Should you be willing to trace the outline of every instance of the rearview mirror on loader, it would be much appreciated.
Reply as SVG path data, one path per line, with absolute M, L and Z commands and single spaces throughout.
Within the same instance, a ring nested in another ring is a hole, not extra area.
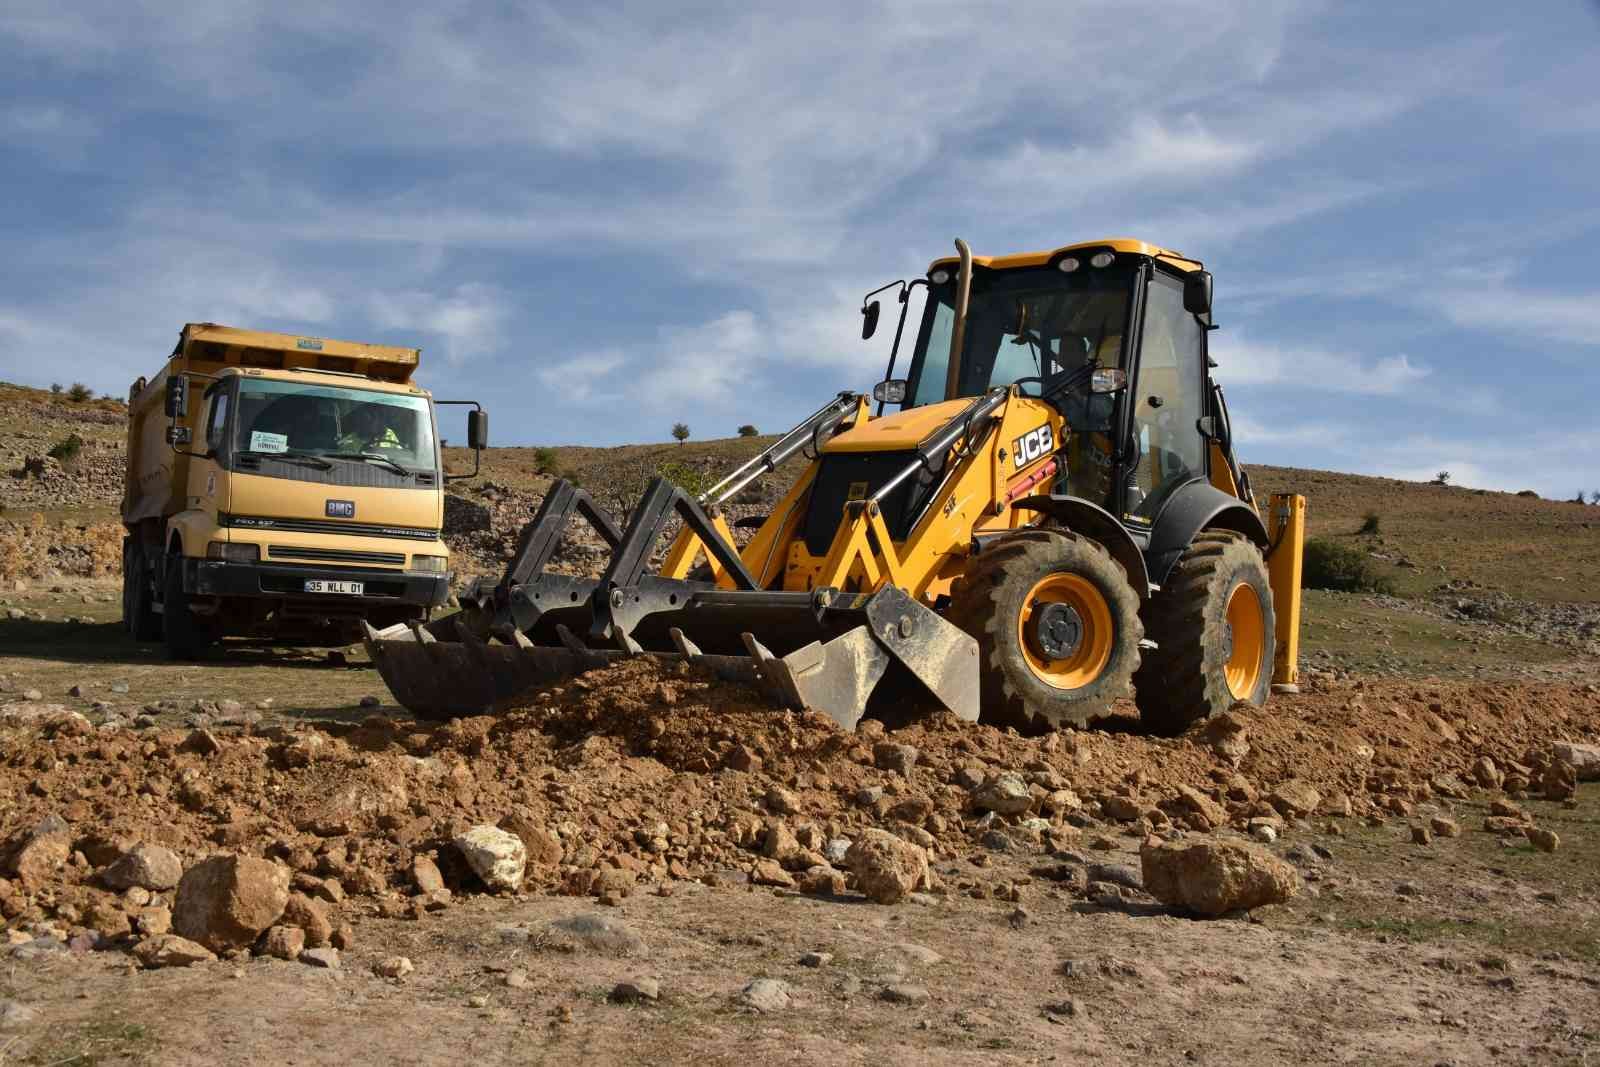
M 870 339 L 875 333 L 881 311 L 879 300 L 874 301 L 860 309 L 863 319 L 861 336 L 863 340 Z
M 873 399 L 881 403 L 892 404 L 904 403 L 907 391 L 907 379 L 888 379 L 875 384 L 872 393 Z

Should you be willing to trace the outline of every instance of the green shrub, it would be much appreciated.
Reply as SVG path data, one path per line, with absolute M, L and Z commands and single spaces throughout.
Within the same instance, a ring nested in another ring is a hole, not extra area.
M 682 463 L 670 462 L 660 466 L 657 473 L 682 489 L 691 497 L 697 497 L 713 484 L 713 480 L 706 473 Z
M 1362 535 L 1376 535 L 1380 532 L 1381 516 L 1375 511 L 1369 511 L 1364 514 L 1362 523 L 1358 532 Z
M 53 383 L 51 386 L 51 390 L 52 394 L 61 394 L 64 387 L 58 383 Z
M 559 472 L 560 465 L 559 456 L 555 449 L 550 447 L 538 447 L 533 450 L 533 459 L 536 472 L 543 475 L 556 476 Z
M 87 401 L 93 397 L 93 391 L 81 382 L 74 383 L 67 391 L 67 396 L 70 401 L 77 403 L 82 403 Z
M 739 437 L 754 437 L 759 436 L 758 428 L 751 424 L 746 424 L 739 426 L 737 432 Z
M 1364 550 L 1359 547 L 1324 538 L 1314 538 L 1305 543 L 1301 585 L 1306 588 L 1359 592 L 1394 593 L 1394 582 L 1389 576 L 1378 572 Z
M 55 444 L 48 450 L 48 455 L 66 466 L 70 466 L 79 458 L 85 443 L 79 435 L 73 433 Z
M 674 424 L 671 432 L 673 437 L 681 445 L 690 437 L 690 428 L 687 423 L 680 422 Z

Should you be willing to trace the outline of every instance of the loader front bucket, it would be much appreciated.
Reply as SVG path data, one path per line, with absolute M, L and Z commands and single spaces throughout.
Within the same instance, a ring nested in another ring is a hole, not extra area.
M 978 649 L 974 639 L 893 585 L 867 595 L 827 589 L 796 592 L 759 589 L 735 549 L 721 537 L 699 503 L 659 477 L 651 485 L 621 531 L 582 489 L 562 480 L 553 484 L 500 583 L 489 594 L 475 587 L 462 596 L 463 611 L 432 623 L 366 631 L 367 651 L 397 700 L 420 717 L 434 719 L 484 713 L 516 701 L 538 688 L 633 655 L 698 664 L 722 678 L 760 686 L 778 706 L 821 710 L 847 729 L 854 729 L 872 700 L 898 693 L 925 694 L 969 722 L 979 714 Z M 656 541 L 673 515 L 695 533 L 737 588 L 646 573 Z M 570 517 L 585 518 L 613 549 L 612 559 L 599 579 L 571 576 L 547 570 Z
M 395 626 L 365 635 L 368 654 L 397 700 L 421 719 L 440 719 L 486 713 L 515 702 L 537 689 L 634 655 L 698 665 L 725 679 L 757 686 L 779 707 L 820 710 L 846 729 L 855 729 L 873 699 L 922 690 L 966 721 L 978 720 L 978 654 L 975 640 L 895 588 L 888 587 L 873 595 L 854 595 L 690 590 L 666 611 L 653 613 L 632 635 L 639 651 L 589 647 L 569 625 L 554 623 L 555 643 L 537 643 L 520 630 L 499 631 L 486 640 L 456 616 L 425 626 Z M 739 649 L 729 648 L 730 633 Z

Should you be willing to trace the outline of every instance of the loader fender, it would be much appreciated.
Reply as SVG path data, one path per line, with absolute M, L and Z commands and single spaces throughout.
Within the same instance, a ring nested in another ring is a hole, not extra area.
M 1249 504 L 1214 487 L 1201 477 L 1183 485 L 1171 494 L 1155 519 L 1149 546 L 1145 553 L 1149 579 L 1159 585 L 1164 584 L 1174 565 L 1201 531 L 1210 529 L 1234 531 L 1248 538 L 1265 552 L 1269 545 L 1268 533 L 1259 516 Z
M 1013 508 L 1040 512 L 1047 515 L 1068 529 L 1100 543 L 1121 566 L 1127 574 L 1129 582 L 1142 601 L 1148 598 L 1150 580 L 1144 555 L 1130 532 L 1107 510 L 1086 499 L 1068 495 L 1053 494 L 1027 497 L 1014 502 Z

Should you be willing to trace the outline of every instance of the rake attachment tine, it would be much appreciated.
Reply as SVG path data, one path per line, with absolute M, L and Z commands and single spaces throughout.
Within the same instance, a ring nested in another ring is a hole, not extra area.
M 527 637 L 522 631 L 513 628 L 511 631 L 511 643 L 521 650 L 530 650 L 536 647 Z
M 482 645 L 486 643 L 464 623 L 457 615 L 454 619 L 454 628 L 460 641 L 470 646 Z
M 413 634 L 418 642 L 424 645 L 432 645 L 437 643 L 437 639 L 430 633 L 425 628 L 421 623 L 413 621 L 406 624 Z
M 775 667 L 777 659 L 751 632 L 741 632 L 740 636 L 756 668 L 756 674 L 763 687 L 775 701 L 792 708 L 804 708 L 804 702 L 797 688 L 788 683 L 788 673 Z
M 703 654 L 700 648 L 689 639 L 680 628 L 672 627 L 669 631 L 669 636 L 681 655 L 687 660 L 693 661 Z
M 556 629 L 559 640 L 566 649 L 576 654 L 584 654 L 591 651 L 565 624 L 557 624 Z

